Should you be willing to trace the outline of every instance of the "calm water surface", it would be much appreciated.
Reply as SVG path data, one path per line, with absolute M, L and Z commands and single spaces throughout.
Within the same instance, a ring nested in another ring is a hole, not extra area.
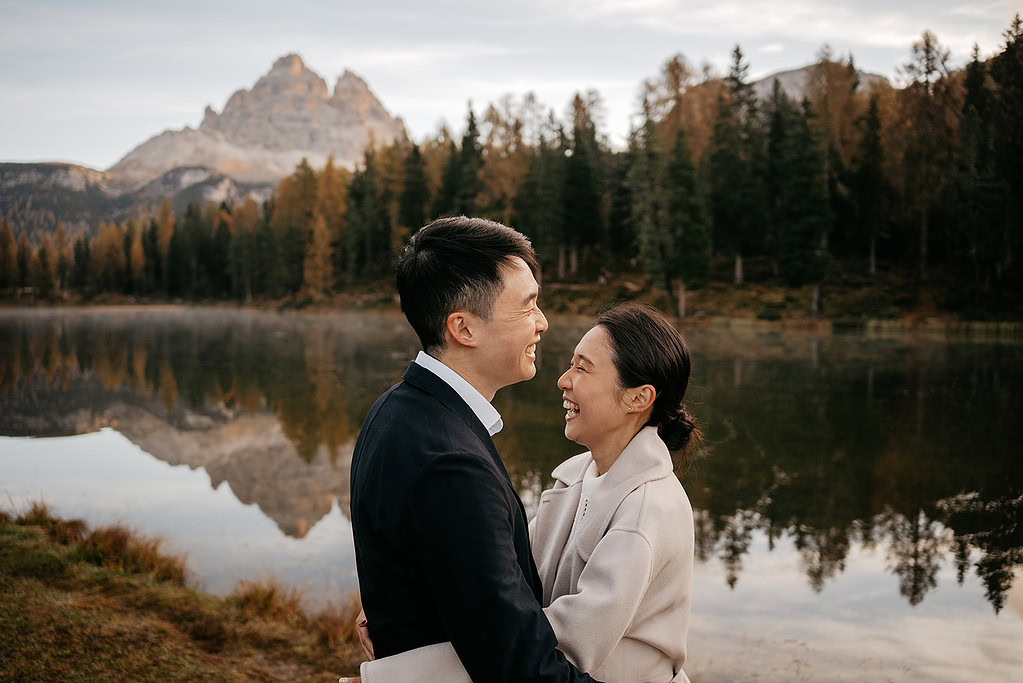
M 702 682 L 742 680 L 1023 680 L 1023 368 L 1023 347 L 929 339 L 685 329 L 695 359 L 689 406 L 705 430 L 705 452 L 681 475 L 697 515 L 697 561 L 688 672 Z M 122 522 L 165 539 L 169 549 L 187 554 L 193 581 L 213 592 L 227 594 L 238 580 L 271 576 L 304 590 L 311 607 L 357 588 L 349 516 L 348 471 L 357 428 L 376 397 L 398 378 L 419 345 L 401 317 L 383 314 L 285 315 L 207 309 L 123 311 L 0 311 L 0 506 L 21 509 L 42 498 L 59 514 L 99 524 Z M 555 318 L 540 348 L 538 378 L 500 392 L 495 402 L 507 425 L 496 441 L 523 500 L 531 510 L 555 465 L 581 449 L 563 438 L 563 409 L 555 383 L 588 321 Z

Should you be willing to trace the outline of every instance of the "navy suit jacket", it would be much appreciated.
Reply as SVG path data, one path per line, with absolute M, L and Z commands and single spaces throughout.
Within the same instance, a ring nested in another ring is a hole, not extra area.
M 473 681 L 591 681 L 590 677 L 576 670 L 556 648 L 556 637 L 540 606 L 542 588 L 530 550 L 526 514 L 488 432 L 470 408 L 450 386 L 427 369 L 412 362 L 400 382 L 380 397 L 369 412 L 355 447 L 351 471 L 351 512 L 361 596 L 377 658 L 450 640 Z

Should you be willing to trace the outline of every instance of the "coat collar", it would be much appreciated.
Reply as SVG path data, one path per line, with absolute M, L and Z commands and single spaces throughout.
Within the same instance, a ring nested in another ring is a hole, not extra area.
M 579 528 L 575 532 L 577 547 L 584 560 L 588 559 L 597 543 L 607 530 L 613 516 L 627 496 L 645 483 L 674 475 L 670 453 L 654 427 L 644 427 L 630 442 L 609 470 L 601 478 L 602 480 L 589 506 L 596 513 L 579 520 Z M 552 475 L 575 493 L 572 497 L 577 501 L 583 478 L 592 461 L 592 456 L 588 452 L 571 458 L 554 470 Z
M 605 491 L 623 488 L 630 492 L 643 483 L 667 476 L 673 472 L 670 452 L 658 435 L 656 427 L 648 426 L 641 429 L 629 443 L 609 470 L 604 474 L 601 489 Z M 566 486 L 581 483 L 592 459 L 591 453 L 587 452 L 567 460 L 552 471 L 552 476 Z
M 447 383 L 434 373 L 413 361 L 409 365 L 402 377 L 403 381 L 427 393 L 433 397 L 463 421 L 478 438 L 488 451 L 498 469 L 504 476 L 509 486 L 512 486 L 510 478 L 488 431 L 472 409 L 458 393 Z

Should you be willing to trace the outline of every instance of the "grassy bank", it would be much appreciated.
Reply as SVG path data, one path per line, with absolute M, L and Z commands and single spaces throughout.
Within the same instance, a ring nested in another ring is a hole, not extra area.
M 353 624 L 359 608 L 355 598 L 310 617 L 301 610 L 301 596 L 272 583 L 241 583 L 228 598 L 214 597 L 187 586 L 185 560 L 161 552 L 159 541 L 143 538 L 120 526 L 89 530 L 82 521 L 55 519 L 44 506 L 38 504 L 18 516 L 0 510 L 0 680 L 146 680 L 163 679 L 336 681 L 340 675 L 356 675 L 362 656 Z

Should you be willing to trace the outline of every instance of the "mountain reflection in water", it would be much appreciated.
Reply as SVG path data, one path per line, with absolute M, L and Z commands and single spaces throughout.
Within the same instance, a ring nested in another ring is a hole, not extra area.
M 698 561 L 719 564 L 721 580 L 734 589 L 743 579 L 743 565 L 758 537 L 773 551 L 784 538 L 793 546 L 809 586 L 818 594 L 843 573 L 855 552 L 879 550 L 907 605 L 919 605 L 937 585 L 942 563 L 952 563 L 959 583 L 976 576 L 993 611 L 1001 611 L 1023 557 L 1023 466 L 1017 452 L 1022 436 L 1023 350 L 1020 346 L 840 335 L 696 329 L 685 332 L 693 351 L 694 371 L 688 405 L 705 432 L 705 449 L 681 475 L 696 512 Z M 9 311 L 0 312 L 0 436 L 60 436 L 112 427 L 148 454 L 166 463 L 204 469 L 214 489 L 226 480 L 239 502 L 256 505 L 287 537 L 302 538 L 336 505 L 348 516 L 348 469 L 357 429 L 375 398 L 398 378 L 419 345 L 401 317 L 386 314 L 288 315 L 190 309 L 125 312 Z M 587 321 L 555 318 L 541 345 L 537 379 L 501 391 L 495 402 L 507 425 L 496 441 L 525 504 L 531 511 L 557 463 L 581 449 L 563 438 L 563 415 L 555 383 Z

